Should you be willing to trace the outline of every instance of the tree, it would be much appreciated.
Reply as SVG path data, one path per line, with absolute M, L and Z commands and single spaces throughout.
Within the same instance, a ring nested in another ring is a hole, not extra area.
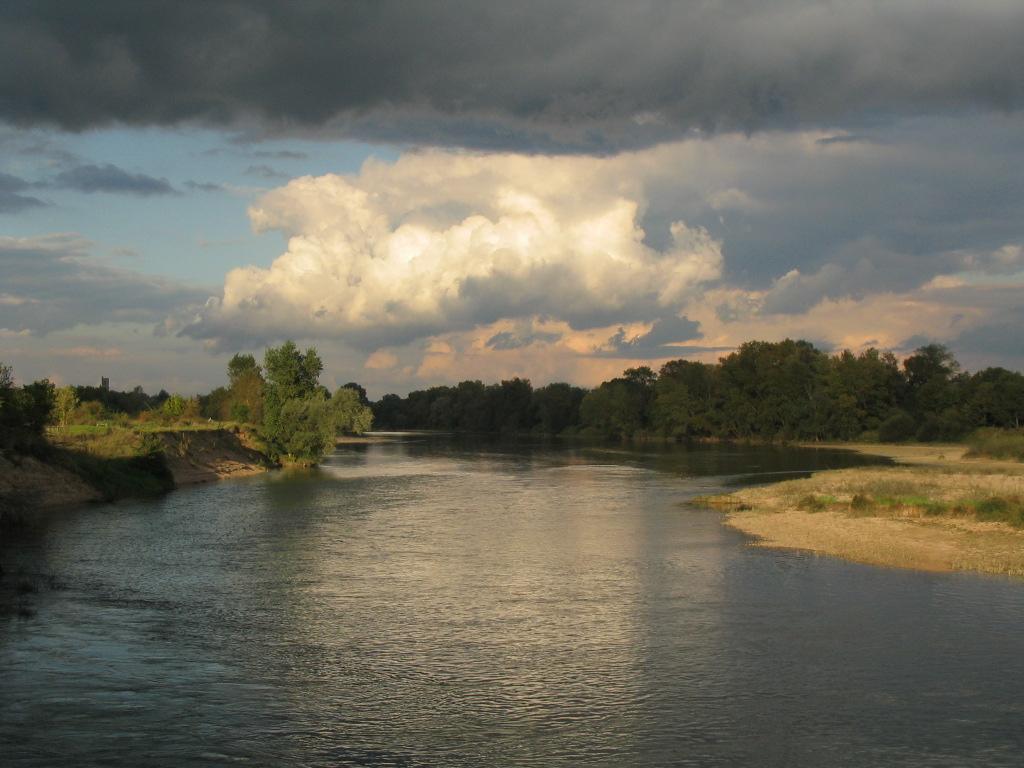
M 645 410 L 648 399 L 647 389 L 640 381 L 618 378 L 603 383 L 584 397 L 580 406 L 581 423 L 591 431 L 602 436 L 615 439 L 630 438 L 645 427 Z
M 260 368 L 254 356 L 250 354 L 236 354 L 229 360 L 227 368 L 228 372 L 229 386 L 232 387 L 245 377 L 255 375 L 261 375 Z
M 67 429 L 71 417 L 79 404 L 77 393 L 74 387 L 70 386 L 65 386 L 56 390 L 55 395 L 53 414 L 54 419 L 59 427 L 63 430 Z
M 565 383 L 553 383 L 533 391 L 533 409 L 536 419 L 536 427 L 542 433 L 548 435 L 556 435 L 578 425 L 580 405 L 586 393 L 582 388 Z
M 398 394 L 387 394 L 372 405 L 372 409 L 374 421 L 378 428 L 391 429 L 401 429 L 407 426 L 404 410 L 404 400 Z
M 359 435 L 370 429 L 373 421 L 373 411 L 368 407 L 362 404 L 358 392 L 347 385 L 338 389 L 331 398 L 330 404 L 336 432 Z
M 229 416 L 233 404 L 231 392 L 226 388 L 221 386 L 214 389 L 206 395 L 199 398 L 201 415 L 206 418 L 221 421 L 226 420 Z
M 162 415 L 168 423 L 174 423 L 181 419 L 186 409 L 188 401 L 182 396 L 177 394 L 173 394 L 166 399 L 161 407 Z
M 711 416 L 713 412 L 714 382 L 714 368 L 710 365 L 684 360 L 677 360 L 666 363 L 661 369 L 654 387 L 655 392 L 652 406 L 651 427 L 665 436 L 686 437 L 708 435 L 712 433 Z
M 828 414 L 826 431 L 829 435 L 845 439 L 855 438 L 865 431 L 878 429 L 880 425 L 903 399 L 904 382 L 895 357 L 890 353 L 881 354 L 873 347 L 856 356 L 847 349 L 830 359 L 825 378 L 825 388 L 828 400 Z
M 259 423 L 263 419 L 264 388 L 265 384 L 262 372 L 253 355 L 236 354 L 228 363 L 229 388 L 224 404 L 219 411 L 219 418 L 226 416 L 235 421 Z
M 908 386 L 908 406 L 913 413 L 921 419 L 926 415 L 938 415 L 957 405 L 958 395 L 958 381 L 956 377 L 960 370 L 960 366 L 951 353 L 945 346 L 938 344 L 931 344 L 919 348 L 903 362 Z
M 13 371 L 7 366 L 0 365 L 0 447 L 6 447 L 29 450 L 38 445 L 47 425 L 51 422 L 55 396 L 54 386 L 47 378 L 19 388 L 13 384 Z
M 492 430 L 512 434 L 529 430 L 532 424 L 532 401 L 533 389 L 529 380 L 516 377 L 510 380 L 504 380 L 498 385 L 487 388 L 491 405 L 492 419 Z
M 336 428 L 334 412 L 318 379 L 324 365 L 314 347 L 301 354 L 290 339 L 279 347 L 266 349 L 264 364 L 266 379 L 263 402 L 263 435 L 273 454 L 301 462 L 315 462 L 321 458 L 333 441 Z
M 959 371 L 960 366 L 948 348 L 940 344 L 930 344 L 916 349 L 914 353 L 904 361 L 904 368 L 907 374 L 908 383 L 911 389 L 917 389 L 936 379 L 948 380 Z
M 268 348 L 265 353 L 264 368 L 268 389 L 272 390 L 275 397 L 284 400 L 308 397 L 315 393 L 319 384 L 319 377 L 322 372 L 323 364 L 315 348 L 308 348 L 305 353 L 300 353 L 293 341 L 289 340 L 277 348 Z
M 14 379 L 12 367 L 0 362 L 0 426 L 6 423 L 13 398 Z
M 964 407 L 965 417 L 969 423 L 975 426 L 990 426 L 1006 428 L 1020 428 L 1024 423 L 1024 375 L 1001 368 L 989 368 L 976 373 L 969 381 L 969 393 Z
M 334 445 L 335 431 L 334 415 L 328 402 L 318 397 L 288 399 L 281 407 L 278 430 L 273 437 L 273 442 L 277 449 L 278 456 L 282 456 L 293 462 L 302 463 L 316 463 Z
M 357 392 L 361 404 L 365 406 L 369 406 L 370 402 L 367 396 L 366 388 L 355 382 L 349 382 L 343 385 L 344 388 L 351 389 Z

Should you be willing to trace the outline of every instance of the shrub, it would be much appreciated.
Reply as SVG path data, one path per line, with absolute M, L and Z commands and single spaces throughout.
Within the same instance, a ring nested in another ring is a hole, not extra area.
M 1024 461 L 1024 430 L 1007 430 L 991 428 L 979 429 L 968 438 L 969 449 L 967 455 L 974 457 L 986 457 L 1004 459 L 1015 459 L 1019 461 Z
M 230 411 L 230 420 L 240 423 L 247 423 L 250 421 L 251 415 L 250 407 L 246 404 L 237 402 L 232 405 Z
M 799 500 L 797 507 L 803 511 L 812 512 L 818 512 L 825 511 L 828 507 L 831 500 L 829 497 L 822 497 L 812 494 L 808 494 Z
M 879 427 L 878 431 L 879 439 L 883 442 L 904 442 L 912 438 L 917 430 L 917 423 L 908 413 L 900 411 L 887 418 Z
M 997 497 L 993 496 L 979 500 L 973 503 L 973 510 L 976 517 L 981 520 L 1007 523 L 1016 527 L 1024 527 L 1024 501 L 1019 497 Z
M 916 432 L 916 440 L 923 442 L 949 441 L 958 440 L 962 436 L 963 430 L 959 422 L 949 417 L 936 415 L 928 415 Z
M 850 506 L 852 510 L 863 511 L 872 508 L 874 504 L 873 500 L 868 496 L 861 493 L 857 493 L 852 498 Z

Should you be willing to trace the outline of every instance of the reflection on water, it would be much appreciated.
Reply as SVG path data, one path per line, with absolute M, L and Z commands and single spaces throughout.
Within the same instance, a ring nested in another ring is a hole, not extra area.
M 0 616 L 0 737 L 5 765 L 172 764 L 435 765 L 1020 765 L 1024 667 L 1024 589 L 1018 581 L 888 571 L 799 554 L 751 550 L 711 512 L 686 508 L 685 499 L 730 485 L 861 460 L 838 453 L 769 449 L 621 450 L 424 439 L 343 447 L 320 470 L 272 475 L 177 491 L 165 498 L 64 512 L 2 544 L 6 597 L 35 611 L 35 617 Z M 32 582 L 36 591 L 13 595 L 20 580 Z

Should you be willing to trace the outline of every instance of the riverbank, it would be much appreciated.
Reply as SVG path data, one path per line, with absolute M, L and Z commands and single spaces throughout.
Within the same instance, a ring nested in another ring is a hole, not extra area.
M 141 432 L 125 429 L 118 429 L 99 434 L 58 437 L 41 445 L 30 455 L 0 455 L 0 513 L 25 514 L 34 509 L 157 495 L 177 487 L 263 472 L 275 465 L 260 449 L 253 436 L 243 430 L 219 428 Z
M 1012 461 L 967 458 L 965 445 L 845 445 L 817 446 L 839 448 L 890 458 L 899 463 L 893 466 L 867 467 L 819 472 L 808 478 L 746 489 L 700 500 L 727 513 L 726 524 L 753 537 L 755 546 L 805 550 L 875 565 L 933 571 L 970 571 L 1024 576 L 1024 464 Z

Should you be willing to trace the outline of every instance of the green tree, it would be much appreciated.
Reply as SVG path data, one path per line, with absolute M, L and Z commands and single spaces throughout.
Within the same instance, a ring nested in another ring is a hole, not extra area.
M 11 367 L 0 364 L 0 446 L 22 450 L 31 450 L 38 446 L 47 424 L 51 423 L 56 391 L 52 383 L 45 379 L 18 388 L 14 384 Z
M 714 388 L 714 368 L 710 365 L 684 360 L 675 360 L 665 364 L 660 371 L 654 387 L 651 421 L 652 428 L 663 435 L 671 437 L 692 437 L 712 434 L 712 423 Z
M 825 388 L 828 400 L 827 432 L 829 436 L 845 439 L 852 439 L 869 430 L 877 430 L 882 422 L 886 420 L 903 397 L 904 382 L 895 357 L 890 353 L 883 354 L 871 347 L 857 356 L 847 349 L 830 359 L 825 378 Z
M 226 420 L 228 417 L 233 404 L 230 391 L 226 388 L 221 386 L 214 389 L 206 395 L 199 398 L 201 415 L 206 418 L 221 421 Z
M 253 355 L 249 354 L 235 354 L 228 364 L 228 374 L 229 384 L 227 397 L 220 410 L 218 418 L 230 417 L 233 421 L 260 423 L 263 418 L 264 392 L 265 383 L 262 372 Z
M 955 404 L 957 394 L 954 379 L 960 370 L 960 366 L 948 348 L 939 344 L 931 344 L 919 348 L 903 362 L 908 386 L 909 405 L 914 414 L 922 417 L 927 414 L 939 414 Z
M 188 400 L 182 396 L 177 394 L 173 394 L 165 400 L 161 408 L 162 414 L 165 420 L 169 423 L 174 423 L 180 420 L 184 414 L 188 405 Z
M 530 380 L 517 377 L 510 380 L 503 380 L 499 385 L 488 388 L 492 414 L 492 430 L 512 434 L 531 430 L 532 422 L 532 400 L 533 390 Z
M 63 430 L 67 430 L 68 425 L 73 414 L 79 404 L 77 393 L 74 387 L 70 386 L 65 386 L 56 390 L 55 395 L 53 413 L 53 417 L 57 425 Z
M 346 385 L 338 389 L 331 398 L 330 405 L 334 421 L 335 431 L 348 434 L 362 434 L 371 428 L 373 420 L 373 411 L 367 406 L 362 404 L 358 391 Z
M 229 386 L 232 386 L 245 377 L 261 373 L 260 368 L 254 356 L 250 354 L 235 354 L 228 363 L 227 369 L 229 382 Z
M 0 425 L 6 424 L 13 399 L 14 381 L 13 367 L 0 362 Z
M 264 367 L 268 390 L 272 391 L 274 397 L 284 400 L 309 397 L 315 393 L 319 385 L 319 377 L 322 372 L 323 364 L 315 348 L 308 348 L 305 353 L 300 353 L 294 342 L 289 340 L 279 347 L 266 349 Z
M 335 432 L 335 424 L 334 415 L 330 403 L 319 397 L 291 398 L 284 402 L 280 410 L 277 431 L 273 437 L 273 442 L 277 449 L 278 456 L 299 463 L 314 463 L 320 460 L 334 444 Z
M 312 462 L 319 460 L 333 443 L 336 428 L 334 414 L 318 378 L 324 365 L 314 347 L 302 354 L 291 340 L 276 348 L 267 348 L 264 359 L 265 382 L 263 404 L 263 435 L 272 452 L 293 461 Z
M 536 427 L 542 434 L 556 435 L 578 425 L 580 405 L 587 392 L 583 389 L 566 383 L 553 383 L 533 390 L 533 410 L 536 420 Z
M 359 402 L 365 406 L 369 406 L 370 402 L 367 396 L 366 388 L 355 382 L 348 382 L 342 387 L 356 391 L 359 397 Z
M 964 409 L 965 418 L 972 426 L 989 426 L 1005 428 L 1019 428 L 1024 425 L 1024 375 L 1001 368 L 987 368 L 975 374 L 969 381 L 969 393 Z
M 614 439 L 630 438 L 645 428 L 645 411 L 649 396 L 644 383 L 635 379 L 618 378 L 604 383 L 584 396 L 580 408 L 581 423 L 592 432 L 602 436 Z

